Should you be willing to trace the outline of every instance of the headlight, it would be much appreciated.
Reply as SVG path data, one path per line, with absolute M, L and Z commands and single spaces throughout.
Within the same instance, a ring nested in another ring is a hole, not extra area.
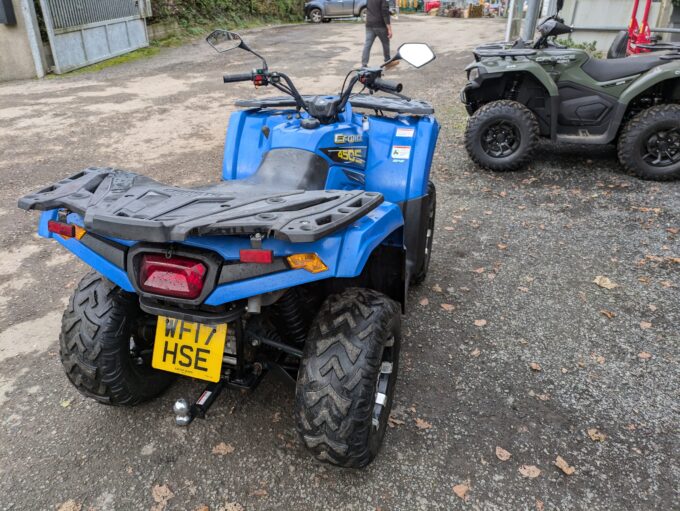
M 479 69 L 475 67 L 475 68 L 470 69 L 468 72 L 468 81 L 473 81 L 477 79 L 480 76 Z

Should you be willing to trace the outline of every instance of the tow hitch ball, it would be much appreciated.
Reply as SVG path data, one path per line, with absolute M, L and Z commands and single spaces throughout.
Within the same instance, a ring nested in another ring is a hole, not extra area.
M 194 404 L 190 405 L 186 399 L 178 399 L 173 406 L 173 411 L 175 414 L 175 421 L 178 426 L 187 426 L 197 417 L 204 418 L 208 410 L 220 393 L 224 385 L 222 381 L 215 383 L 210 383 L 200 395 Z

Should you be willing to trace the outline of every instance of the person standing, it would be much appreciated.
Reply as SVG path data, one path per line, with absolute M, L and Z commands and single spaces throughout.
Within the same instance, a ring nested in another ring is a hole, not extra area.
M 376 38 L 379 38 L 383 48 L 384 62 L 390 60 L 390 44 L 389 39 L 392 39 L 392 28 L 390 22 L 390 16 L 388 0 L 368 0 L 366 8 L 366 37 L 362 55 L 362 67 L 367 67 L 369 61 L 371 48 Z

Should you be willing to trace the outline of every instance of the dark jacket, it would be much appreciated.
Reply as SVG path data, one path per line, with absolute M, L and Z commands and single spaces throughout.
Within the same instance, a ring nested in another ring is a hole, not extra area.
M 390 25 L 390 17 L 389 8 L 387 0 L 367 0 L 367 7 L 366 26 L 373 28 L 386 28 L 386 26 Z

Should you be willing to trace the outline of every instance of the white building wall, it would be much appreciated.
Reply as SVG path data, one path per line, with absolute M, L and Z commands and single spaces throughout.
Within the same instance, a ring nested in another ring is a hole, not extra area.
M 593 27 L 612 26 L 627 27 L 631 19 L 633 4 L 633 0 L 566 0 L 561 14 L 567 24 L 579 27 Z M 571 35 L 571 39 L 577 42 L 591 42 L 596 41 L 598 50 L 607 51 L 616 35 L 616 32 L 598 31 L 576 31 Z M 653 1 L 649 19 L 650 24 L 653 28 L 658 26 L 662 4 L 661 0 Z M 642 17 L 645 1 L 641 0 L 638 15 L 638 21 Z

